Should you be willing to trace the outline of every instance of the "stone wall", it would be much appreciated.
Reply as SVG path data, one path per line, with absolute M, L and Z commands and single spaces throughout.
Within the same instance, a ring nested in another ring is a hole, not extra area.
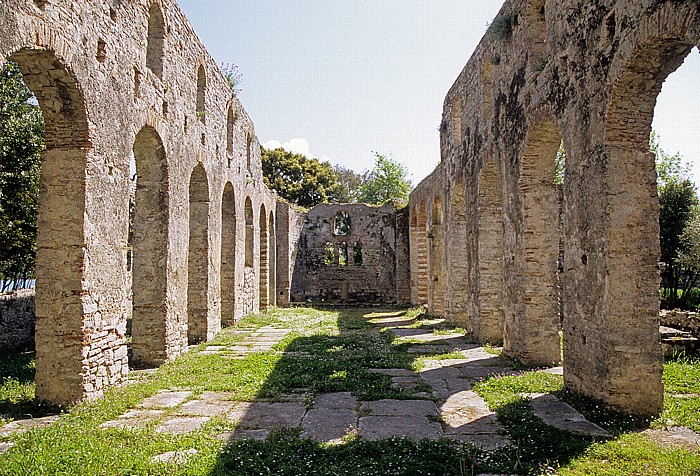
M 291 295 L 292 276 L 294 275 L 298 252 L 298 246 L 304 225 L 305 219 L 305 213 L 295 208 L 291 205 L 283 200 L 279 200 L 277 204 L 277 226 L 276 230 L 277 238 L 277 305 L 284 308 L 292 303 Z
M 408 266 L 407 251 L 407 220 L 404 214 L 397 212 L 393 205 L 378 207 L 361 204 L 324 205 L 316 206 L 306 214 L 298 246 L 291 282 L 291 300 L 296 302 L 315 301 L 354 303 L 361 302 L 391 303 L 404 302 L 407 298 Z M 344 227 L 338 224 L 344 215 L 350 218 Z
M 35 292 L 31 289 L 27 289 L 5 294 L 0 294 L 0 351 L 32 349 L 34 345 L 35 321 Z
M 679 66 L 692 47 L 700 43 L 700 4 L 693 0 L 507 0 L 445 99 L 441 129 L 441 164 L 410 196 L 412 301 L 461 324 L 483 341 L 503 341 L 506 353 L 533 365 L 560 361 L 558 301 L 562 303 L 564 346 L 564 377 L 566 386 L 636 414 L 656 414 L 662 409 L 662 356 L 659 344 L 658 209 L 653 156 L 647 151 L 655 101 L 665 78 Z M 564 266 L 559 281 L 557 276 L 559 207 L 553 180 L 555 157 L 562 140 L 566 153 L 563 205 Z
M 183 353 L 189 343 L 209 339 L 219 330 L 222 321 L 231 323 L 269 303 L 274 283 L 274 233 L 276 198 L 262 183 L 259 146 L 252 121 L 174 0 L 93 1 L 89 2 L 5 0 L 0 3 L 0 57 L 17 62 L 30 89 L 36 94 L 45 119 L 47 151 L 43 155 L 38 215 L 36 312 L 37 398 L 59 404 L 100 396 L 106 387 L 127 381 L 126 320 L 133 316 L 133 364 L 156 366 Z M 134 160 L 137 174 L 133 234 L 129 236 L 130 161 Z
M 689 332 L 695 337 L 700 337 L 700 315 L 695 312 L 691 312 L 676 310 L 661 310 L 660 315 L 660 322 L 662 326 L 667 326 Z

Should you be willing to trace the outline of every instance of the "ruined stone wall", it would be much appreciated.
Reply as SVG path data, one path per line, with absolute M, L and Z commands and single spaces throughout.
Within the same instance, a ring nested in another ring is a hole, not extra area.
M 441 131 L 441 163 L 432 175 L 417 187 L 410 199 L 412 234 L 412 299 L 415 304 L 428 303 L 429 310 L 459 322 L 466 320 L 467 327 L 478 339 L 503 341 L 506 353 L 535 366 L 559 360 L 559 322 L 557 300 L 561 296 L 564 340 L 564 376 L 567 388 L 596 397 L 633 413 L 656 414 L 662 405 L 662 361 L 658 330 L 658 209 L 653 158 L 647 150 L 654 105 L 663 81 L 700 40 L 700 4 L 692 0 L 508 0 L 445 98 Z M 431 210 L 438 196 L 443 208 L 443 252 L 433 245 L 431 270 L 445 269 L 447 306 L 441 310 L 434 272 L 427 279 L 432 296 L 425 300 L 423 262 L 420 239 L 429 238 Z M 563 199 L 564 272 L 557 279 L 558 209 L 553 181 L 555 156 L 562 140 L 566 153 Z M 467 270 L 454 268 L 452 256 L 465 256 Z M 465 203 L 460 203 L 463 187 Z
M 660 315 L 660 323 L 664 326 L 668 326 L 689 332 L 695 337 L 700 337 L 700 315 L 696 312 L 692 312 L 676 310 L 661 310 Z
M 34 345 L 35 317 L 35 293 L 33 289 L 26 289 L 0 295 L 0 351 L 31 349 Z
M 281 307 L 289 306 L 291 302 L 291 287 L 298 251 L 298 246 L 304 226 L 306 214 L 296 209 L 290 204 L 280 199 L 277 204 L 277 273 L 276 277 L 277 281 L 277 305 Z
M 397 212 L 393 205 L 378 207 L 361 204 L 350 204 L 332 205 L 325 204 L 314 207 L 306 216 L 300 238 L 292 277 L 291 292 L 291 301 L 302 302 L 306 301 L 395 303 L 406 300 L 397 294 L 399 287 L 405 288 L 408 277 L 407 261 L 405 257 L 405 239 L 407 235 L 405 228 L 397 230 Z M 350 227 L 339 231 L 338 220 L 342 213 L 350 217 Z M 361 258 L 356 260 L 358 243 L 361 247 Z
M 157 365 L 184 352 L 189 343 L 211 338 L 220 328 L 223 314 L 228 323 L 260 308 L 261 282 L 271 285 L 269 264 L 261 267 L 260 250 L 269 247 L 270 234 L 260 237 L 260 223 L 274 222 L 275 196 L 263 186 L 258 143 L 251 120 L 174 0 L 93 1 L 89 2 L 7 0 L 0 3 L 0 56 L 17 62 L 29 87 L 37 96 L 46 124 L 47 149 L 43 157 L 38 216 L 36 313 L 37 397 L 56 404 L 100 396 L 106 386 L 123 383 L 127 379 L 126 320 L 133 315 L 133 359 L 140 365 Z M 137 179 L 133 240 L 128 239 L 130 157 L 136 162 Z M 243 212 L 249 203 L 251 219 L 248 227 Z M 130 265 L 133 269 L 133 297 L 130 291 Z M 251 251 L 249 261 L 244 254 L 247 246 Z

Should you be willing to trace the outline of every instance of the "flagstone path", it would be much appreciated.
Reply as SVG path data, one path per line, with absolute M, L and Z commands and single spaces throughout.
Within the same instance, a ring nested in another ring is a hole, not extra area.
M 415 391 L 417 400 L 398 400 L 358 401 L 351 393 L 345 392 L 319 394 L 310 406 L 300 395 L 281 396 L 274 401 L 258 400 L 251 402 L 236 401 L 235 394 L 223 392 L 205 392 L 197 394 L 188 389 L 173 389 L 160 392 L 148 398 L 116 419 L 103 423 L 102 428 L 139 428 L 152 425 L 156 431 L 174 434 L 185 434 L 199 429 L 214 417 L 220 417 L 236 423 L 235 430 L 221 434 L 219 438 L 225 441 L 236 439 L 265 439 L 272 429 L 281 427 L 300 428 L 303 435 L 323 443 L 339 443 L 347 436 L 358 435 L 371 440 L 400 436 L 418 439 L 443 437 L 472 443 L 490 451 L 511 443 L 497 419 L 481 397 L 472 390 L 472 384 L 482 378 L 493 375 L 517 375 L 500 357 L 469 341 L 461 333 L 408 328 L 406 320 L 377 319 L 399 338 L 409 342 L 408 352 L 424 354 L 422 370 L 418 372 L 402 369 L 369 369 L 390 376 L 394 387 Z M 550 395 L 524 395 L 530 399 L 534 413 L 550 425 L 570 431 L 604 437 L 609 435 L 599 427 L 588 421 L 574 409 Z M 235 345 L 206 347 L 199 352 L 240 359 L 252 353 L 269 351 L 288 334 L 291 330 L 267 325 L 250 333 Z M 34 423 L 13 422 L 1 428 L 0 437 L 26 430 L 36 424 L 51 424 L 52 419 Z M 430 355 L 450 353 L 458 358 L 437 360 Z M 174 453 L 163 458 L 187 458 L 185 454 Z M 1 443 L 0 453 L 9 449 L 9 443 Z M 548 370 L 553 373 L 561 373 L 561 368 Z

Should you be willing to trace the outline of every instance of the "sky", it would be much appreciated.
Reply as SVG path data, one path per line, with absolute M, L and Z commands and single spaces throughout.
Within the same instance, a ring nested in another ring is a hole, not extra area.
M 485 33 L 488 24 L 497 14 L 504 0 L 187 0 L 180 0 L 179 4 L 216 62 L 237 64 L 242 74 L 240 99 L 253 120 L 260 143 L 269 148 L 280 146 L 361 172 L 374 167 L 374 152 L 389 155 L 408 166 L 411 181 L 415 185 L 433 170 L 440 160 L 439 131 L 444 97 Z M 700 135 L 697 130 L 700 120 L 700 56 L 696 48 L 681 68 L 668 79 L 659 98 L 653 126 L 660 138 L 662 148 L 672 154 L 679 152 L 693 166 L 694 182 L 700 186 Z

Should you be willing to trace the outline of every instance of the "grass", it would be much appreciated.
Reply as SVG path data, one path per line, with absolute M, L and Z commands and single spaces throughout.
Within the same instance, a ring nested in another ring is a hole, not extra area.
M 662 426 L 670 421 L 700 430 L 700 359 L 683 358 L 665 362 L 666 407 L 663 417 L 650 423 L 619 414 L 592 400 L 565 392 L 562 377 L 539 371 L 524 371 L 520 376 L 491 377 L 473 385 L 496 413 L 515 445 L 492 452 L 484 452 L 468 444 L 445 440 L 419 442 L 398 438 L 374 442 L 349 434 L 341 445 L 323 445 L 301 437 L 298 429 L 275 431 L 264 441 L 246 440 L 225 444 L 215 437 L 236 425 L 218 417 L 186 436 L 157 433 L 153 424 L 141 429 L 100 429 L 99 424 L 117 417 L 161 389 L 188 388 L 196 394 L 205 391 L 229 391 L 235 400 L 278 399 L 293 393 L 310 403 L 319 392 L 348 391 L 365 400 L 384 398 L 414 398 L 424 387 L 411 390 L 391 388 L 389 376 L 368 371 L 372 368 L 418 368 L 426 358 L 441 360 L 464 357 L 457 353 L 426 355 L 407 353 L 410 342 L 396 339 L 382 328 L 387 325 L 405 325 L 445 335 L 450 327 L 413 309 L 272 309 L 264 314 L 248 317 L 231 330 L 225 330 L 213 341 L 199 347 L 125 387 L 108 390 L 104 398 L 70 407 L 56 424 L 8 438 L 16 444 L 11 451 L 0 456 L 0 474 L 131 475 L 460 475 L 487 473 L 527 474 L 606 475 L 646 474 L 691 475 L 700 474 L 700 453 L 662 448 L 636 431 L 642 425 Z M 0 356 L 0 411 L 11 419 L 28 414 L 38 416 L 57 409 L 39 406 L 34 399 L 34 368 L 32 352 Z M 534 416 L 522 393 L 553 393 L 614 434 L 610 440 L 579 436 L 550 428 Z M 292 330 L 271 352 L 254 353 L 241 360 L 197 352 L 208 345 L 234 345 L 258 328 L 267 324 Z M 198 451 L 184 464 L 155 463 L 152 456 L 169 451 L 192 450 Z M 498 349 L 489 347 L 488 352 L 498 355 Z

